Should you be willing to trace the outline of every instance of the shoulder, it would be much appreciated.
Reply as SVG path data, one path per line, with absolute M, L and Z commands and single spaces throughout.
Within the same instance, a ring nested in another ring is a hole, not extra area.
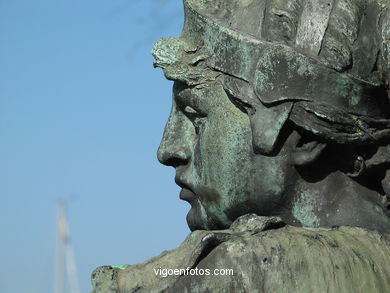
M 285 226 L 276 218 L 268 218 L 249 215 L 238 219 L 228 230 L 216 231 L 198 231 L 191 233 L 177 249 L 166 252 L 143 263 L 130 266 L 108 266 L 97 269 L 93 275 L 94 293 L 161 292 L 321 292 L 390 292 L 390 236 L 385 236 L 359 228 L 343 227 L 332 229 L 309 229 Z
M 264 231 L 250 236 L 234 238 L 219 245 L 200 261 L 196 268 L 210 271 L 210 274 L 201 276 L 182 276 L 172 287 L 172 292 L 192 292 L 190 288 L 198 288 L 200 293 L 209 288 L 214 288 L 217 293 L 221 283 L 227 291 L 220 292 L 382 292 L 388 292 L 390 288 L 390 240 L 388 236 L 382 236 L 376 233 L 357 228 L 345 227 L 330 230 L 316 229 L 311 230 L 287 226 L 279 229 Z M 225 275 L 212 273 L 216 270 L 230 273 Z

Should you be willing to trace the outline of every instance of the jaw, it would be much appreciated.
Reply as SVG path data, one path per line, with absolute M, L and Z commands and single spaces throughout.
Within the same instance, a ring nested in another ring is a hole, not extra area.
M 210 205 L 207 210 L 206 210 L 202 203 L 197 199 L 191 203 L 191 208 L 186 217 L 187 223 L 191 231 L 200 230 L 218 230 L 225 229 L 229 227 L 231 223 L 224 214 L 224 213 L 219 211 L 218 214 L 214 214 L 210 209 Z M 226 218 L 225 221 L 220 218 Z

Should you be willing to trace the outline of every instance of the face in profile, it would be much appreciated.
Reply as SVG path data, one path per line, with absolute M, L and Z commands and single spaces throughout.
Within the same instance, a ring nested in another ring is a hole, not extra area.
M 261 215 L 269 215 L 280 206 L 285 184 L 287 155 L 280 154 L 272 157 L 258 155 L 253 152 L 251 129 L 248 115 L 242 111 L 231 101 L 221 85 L 216 83 L 199 88 L 188 87 L 181 83 L 175 82 L 173 90 L 173 105 L 158 152 L 159 161 L 163 164 L 174 167 L 176 171 L 175 181 L 181 187 L 180 198 L 190 203 L 191 208 L 187 216 L 187 222 L 191 230 L 204 229 L 220 229 L 227 228 L 237 217 L 250 212 L 255 212 Z
M 159 161 L 176 169 L 176 182 L 181 187 L 180 198 L 192 204 L 187 219 L 190 229 L 226 229 L 237 217 L 249 213 L 255 213 L 261 216 L 280 216 L 287 224 L 308 227 L 358 226 L 388 232 L 389 223 L 387 203 L 390 183 L 388 140 L 390 136 L 388 117 L 389 103 L 385 67 L 388 57 L 379 40 L 388 40 L 378 28 L 386 25 L 387 15 L 379 25 L 379 7 L 375 1 L 366 6 L 353 2 L 350 7 L 353 14 L 346 14 L 342 1 L 326 6 L 327 14 L 322 18 L 310 12 L 322 5 L 317 1 L 247 1 L 200 1 L 184 0 L 186 18 L 181 36 L 159 40 L 153 48 L 154 66 L 162 68 L 167 79 L 175 81 L 173 106 L 158 153 Z M 340 38 L 346 26 L 356 31 L 348 38 Z M 364 30 L 359 30 L 362 15 L 365 19 Z

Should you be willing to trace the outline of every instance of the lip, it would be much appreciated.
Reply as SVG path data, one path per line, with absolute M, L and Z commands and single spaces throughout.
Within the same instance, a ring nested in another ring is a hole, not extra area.
M 179 195 L 180 199 L 190 202 L 196 199 L 196 195 L 192 190 L 192 189 L 189 184 L 188 184 L 181 179 L 177 176 L 175 177 L 175 182 L 178 186 L 182 188 L 182 189 Z
M 196 199 L 196 197 L 195 193 L 194 193 L 190 190 L 186 188 L 183 188 L 180 193 L 179 195 L 180 199 L 188 202 L 194 201 L 192 200 Z

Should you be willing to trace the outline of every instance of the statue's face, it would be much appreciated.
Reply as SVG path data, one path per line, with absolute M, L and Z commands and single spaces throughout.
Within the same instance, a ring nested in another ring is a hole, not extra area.
M 254 154 L 252 147 L 251 129 L 248 115 L 235 106 L 227 95 L 221 85 L 217 83 L 200 89 L 189 88 L 179 83 L 175 83 L 173 91 L 174 96 L 172 110 L 158 152 L 158 157 L 161 163 L 175 167 L 176 171 L 176 183 L 182 188 L 180 198 L 187 201 L 192 205 L 187 217 L 187 222 L 191 230 L 202 229 L 220 229 L 228 227 L 238 216 L 251 212 L 255 212 L 260 215 L 271 215 L 276 208 L 280 207 L 285 184 L 287 160 L 282 151 L 278 156 L 270 157 Z

